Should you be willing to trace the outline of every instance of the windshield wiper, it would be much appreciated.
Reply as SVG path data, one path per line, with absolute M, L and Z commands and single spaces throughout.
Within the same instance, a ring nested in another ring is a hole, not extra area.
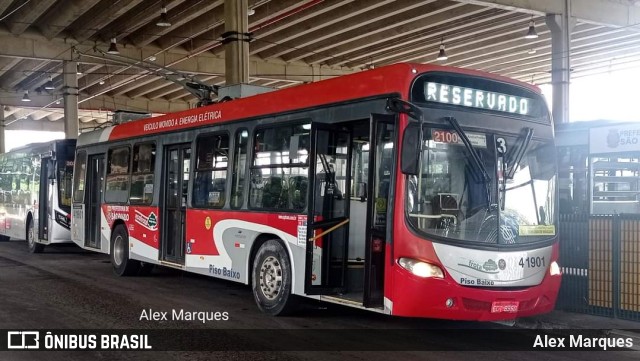
M 524 128 L 526 133 L 522 139 L 521 145 L 516 149 L 515 153 L 512 153 L 507 161 L 507 171 L 503 178 L 508 179 L 513 179 L 517 168 L 527 150 L 533 135 L 533 129 L 529 127 Z
M 479 155 L 476 150 L 471 143 L 468 137 L 459 124 L 457 120 L 453 117 L 444 117 L 451 125 L 458 134 L 463 143 L 470 154 L 473 162 L 474 167 L 481 172 L 482 177 L 485 184 L 490 184 L 491 178 Z
M 458 122 L 454 117 L 444 117 L 451 125 L 458 134 L 468 152 L 470 153 L 473 162 L 472 164 L 475 169 L 481 173 L 483 183 L 485 186 L 487 207 L 491 205 L 491 192 L 490 188 L 491 182 L 491 178 L 479 155 L 466 134 Z

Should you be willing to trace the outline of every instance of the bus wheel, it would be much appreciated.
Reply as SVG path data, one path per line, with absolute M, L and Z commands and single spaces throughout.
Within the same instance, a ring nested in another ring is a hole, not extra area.
M 123 226 L 119 225 L 113 230 L 111 238 L 111 261 L 113 268 L 115 274 L 119 276 L 131 276 L 136 275 L 139 269 L 140 265 L 139 261 L 129 259 L 129 245 L 128 234 Z
M 44 245 L 36 242 L 35 237 L 34 226 L 33 221 L 29 218 L 27 225 L 27 232 L 26 236 L 27 240 L 28 248 L 31 253 L 41 253 L 44 249 Z
M 275 316 L 281 316 L 289 314 L 295 309 L 296 304 L 296 300 L 292 294 L 291 286 L 292 282 L 291 264 L 287 252 L 281 243 L 275 240 L 269 240 L 262 245 L 257 253 L 253 264 L 252 277 L 252 288 L 255 300 L 259 309 L 268 314 Z
M 0 242 L 7 242 L 11 239 L 10 238 L 9 236 L 1 235 L 0 236 Z

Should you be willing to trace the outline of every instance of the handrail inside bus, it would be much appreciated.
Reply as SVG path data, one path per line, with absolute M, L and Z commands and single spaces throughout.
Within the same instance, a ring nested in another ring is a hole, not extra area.
M 315 236 L 308 239 L 308 241 L 314 241 L 319 238 L 333 231 L 342 226 L 347 224 L 350 220 L 349 218 L 348 218 L 343 221 L 326 230 Z

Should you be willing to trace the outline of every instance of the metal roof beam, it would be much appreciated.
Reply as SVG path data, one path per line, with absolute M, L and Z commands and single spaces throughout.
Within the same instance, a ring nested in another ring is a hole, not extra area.
M 326 28 L 346 19 L 376 8 L 387 5 L 393 0 L 373 0 L 369 1 L 355 0 L 331 0 L 323 2 L 321 9 L 315 8 L 314 7 L 307 9 L 284 21 L 274 24 L 281 31 L 275 32 L 274 26 L 265 27 L 254 32 L 254 37 L 256 41 L 250 45 L 250 53 L 253 54 L 259 53 L 283 43 L 321 29 Z M 260 39 L 269 36 L 268 41 L 260 41 Z M 327 16 L 320 16 L 328 12 Z
M 82 16 L 77 19 L 69 26 L 68 31 L 77 41 L 82 42 L 92 37 L 100 30 L 104 28 L 115 20 L 123 15 L 143 1 L 144 0 L 109 0 L 102 1 L 92 8 Z
M 9 17 L 6 21 L 10 32 L 16 35 L 20 35 L 56 2 L 56 0 L 40 0 L 36 1 L 32 1 L 21 7 Z
M 84 92 L 79 95 L 79 109 L 97 109 L 114 110 L 118 109 L 136 111 L 142 111 L 156 113 L 166 113 L 190 109 L 189 103 L 182 101 L 168 102 L 165 100 L 158 101 L 141 98 L 135 99 L 117 96 L 114 97 L 106 95 L 90 96 Z M 46 109 L 61 109 L 62 104 L 56 105 L 52 96 L 44 94 L 31 93 L 29 94 L 31 101 L 29 104 L 33 112 Z M 25 103 L 21 101 L 23 92 L 14 92 L 0 91 L 0 96 L 3 100 L 3 105 L 18 107 L 24 107 Z
M 465 6 L 446 10 L 442 12 L 433 14 L 417 21 L 381 34 L 374 34 L 356 41 L 347 43 L 331 50 L 335 58 L 317 55 L 302 59 L 308 63 L 325 63 L 329 65 L 345 65 L 349 67 L 357 67 L 366 64 L 375 63 L 379 56 L 384 56 L 391 53 L 406 51 L 414 46 L 428 43 L 427 39 L 438 38 L 450 33 L 457 37 L 463 34 L 484 31 L 488 25 L 492 26 L 519 21 L 517 16 L 515 21 L 513 15 L 499 10 Z M 447 38 L 447 42 L 451 39 Z
M 67 1 L 60 1 L 58 2 L 48 10 L 37 25 L 43 35 L 49 39 L 51 39 L 62 32 L 65 28 L 73 23 L 76 19 L 80 17 L 99 2 L 102 0 L 69 0 Z
M 38 60 L 25 59 L 11 69 L 11 71 L 4 74 L 0 79 L 0 85 L 5 89 L 12 89 L 28 77 L 35 74 L 39 73 L 39 70 L 49 62 Z M 19 89 L 22 90 L 29 90 L 27 89 Z
M 93 51 L 94 44 L 69 44 L 57 39 L 50 41 L 40 35 L 27 32 L 19 38 L 8 34 L 0 29 L 0 55 L 39 60 L 70 60 L 79 61 L 86 64 L 101 65 L 125 61 L 129 64 L 137 62 L 151 73 L 155 73 L 157 69 L 154 64 L 162 64 L 178 73 L 189 74 L 201 74 L 205 76 L 223 75 L 225 71 L 225 64 L 224 59 L 211 54 L 203 53 L 196 57 L 178 49 L 166 52 L 154 46 L 148 46 L 143 49 L 136 49 L 132 47 L 119 46 L 120 56 L 103 55 Z M 266 60 L 255 57 L 250 57 L 250 75 L 278 79 L 287 79 L 299 81 L 314 81 L 319 73 L 331 77 L 351 73 L 351 70 L 346 68 L 314 67 L 298 62 L 288 63 L 280 60 L 272 59 Z M 147 63 L 143 65 L 139 59 L 146 59 L 154 53 L 157 59 L 155 63 Z M 106 49 L 107 45 L 99 44 L 97 48 Z M 71 51 L 74 46 L 78 53 Z
M 216 8 L 213 13 L 213 21 L 209 20 L 210 27 L 207 27 L 213 31 L 194 37 L 189 35 L 189 41 L 184 45 L 190 54 L 197 55 L 221 44 L 221 36 L 226 30 L 224 24 L 224 9 L 223 8 Z M 256 27 L 260 28 L 262 24 L 270 24 L 275 21 L 280 21 L 289 13 L 305 5 L 304 3 L 311 0 L 306 0 L 302 2 L 299 0 L 281 0 L 264 7 L 258 7 L 255 14 L 249 17 L 249 31 L 253 31 Z M 223 50 L 225 47 L 219 47 Z M 249 5 L 251 8 L 251 1 Z
M 621 27 L 634 27 L 640 31 L 640 8 L 631 1 L 595 0 L 580 0 L 571 2 L 570 16 L 578 19 L 582 21 L 602 25 Z M 484 6 L 497 7 L 513 11 L 522 11 L 540 14 L 563 14 L 564 1 L 552 0 L 538 0 L 534 1 L 528 0 L 455 0 L 461 2 L 475 4 Z
M 343 40 L 349 38 L 346 34 L 356 33 L 362 36 L 366 36 L 372 32 L 381 32 L 380 28 L 388 29 L 392 26 L 399 26 L 412 21 L 415 16 L 426 16 L 429 12 L 437 10 L 445 6 L 432 0 L 423 1 L 415 0 L 401 0 L 393 3 L 393 7 L 378 7 L 339 22 L 329 29 L 321 29 L 289 41 L 286 45 L 273 47 L 258 54 L 261 58 L 281 57 L 287 61 L 292 61 L 324 51 L 329 48 L 331 43 L 335 43 L 338 39 Z M 384 20 L 386 26 L 382 26 L 379 22 Z M 412 12 L 410 17 L 407 12 Z
M 139 47 L 145 46 L 176 29 L 178 27 L 186 24 L 190 26 L 190 22 L 199 16 L 223 4 L 223 0 L 212 1 L 208 0 L 201 0 L 199 1 L 188 1 L 174 8 L 167 14 L 172 26 L 168 27 L 158 27 L 153 21 L 139 29 L 128 37 L 129 41 Z

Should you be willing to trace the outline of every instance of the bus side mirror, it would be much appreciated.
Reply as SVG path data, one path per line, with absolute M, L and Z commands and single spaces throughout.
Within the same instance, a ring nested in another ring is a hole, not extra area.
M 419 163 L 421 150 L 419 138 L 419 132 L 417 127 L 407 127 L 404 132 L 401 155 L 401 170 L 404 174 L 411 175 L 418 175 L 419 169 Z

